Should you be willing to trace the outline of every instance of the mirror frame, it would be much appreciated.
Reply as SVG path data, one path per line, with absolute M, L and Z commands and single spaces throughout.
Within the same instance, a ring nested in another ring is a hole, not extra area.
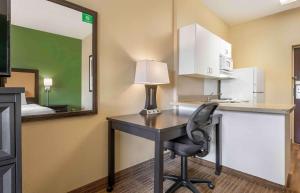
M 98 23 L 98 16 L 97 12 L 81 6 L 67 1 L 65 0 L 46 0 L 55 3 L 59 5 L 63 6 L 82 12 L 87 13 L 93 16 L 94 17 L 94 21 L 92 29 L 92 44 L 93 66 L 93 95 L 92 102 L 93 100 L 92 110 L 81 111 L 75 112 L 62 112 L 55 114 L 36 115 L 26 116 L 22 117 L 22 122 L 35 121 L 54 119 L 56 119 L 68 117 L 81 116 L 90 115 L 94 115 L 98 113 L 98 98 L 97 100 L 98 93 L 97 82 L 98 78 L 97 67 L 98 64 L 97 59 L 97 45 L 98 41 L 97 37 Z

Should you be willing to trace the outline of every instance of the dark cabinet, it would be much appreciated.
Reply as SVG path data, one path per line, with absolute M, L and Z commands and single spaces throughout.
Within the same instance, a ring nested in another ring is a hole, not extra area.
M 24 92 L 24 89 L 18 88 L 0 88 L 0 193 L 22 193 L 21 170 L 21 93 Z
M 7 193 L 16 193 L 16 171 L 15 164 L 13 164 L 9 165 L 0 167 L 0 192 Z
M 14 117 L 15 113 L 14 108 L 14 104 L 12 103 L 0 103 L 0 161 L 1 161 L 14 158 L 15 156 L 15 121 Z

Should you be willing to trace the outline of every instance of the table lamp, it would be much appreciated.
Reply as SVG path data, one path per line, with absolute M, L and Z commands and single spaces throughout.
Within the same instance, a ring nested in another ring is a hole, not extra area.
M 53 82 L 52 78 L 44 78 L 44 84 L 45 90 L 47 93 L 47 106 L 49 106 L 49 94 L 52 84 L 53 86 Z
M 152 60 L 139 60 L 141 61 L 137 61 L 136 67 L 135 82 L 137 84 L 145 84 L 146 96 L 145 106 L 144 109 L 139 113 L 143 115 L 154 114 L 160 113 L 160 112 L 157 107 L 156 96 L 157 89 L 157 85 L 163 84 L 167 84 L 170 82 L 168 72 L 168 68 L 166 63 L 164 63 Z

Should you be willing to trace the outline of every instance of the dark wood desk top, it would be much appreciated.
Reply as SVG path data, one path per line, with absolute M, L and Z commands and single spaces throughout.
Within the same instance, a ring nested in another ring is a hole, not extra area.
M 127 115 L 110 117 L 107 118 L 108 122 L 108 183 L 107 190 L 111 192 L 115 183 L 115 130 L 116 130 L 154 141 L 155 147 L 154 183 L 154 193 L 163 193 L 163 164 L 164 142 L 186 135 L 186 125 L 193 111 L 182 110 L 178 109 L 173 110 L 164 110 L 159 114 L 146 116 L 138 114 Z M 216 173 L 218 176 L 221 172 L 221 115 L 215 115 L 212 119 L 216 126 L 216 133 L 215 131 L 216 139 Z
M 193 112 L 194 111 L 181 110 L 175 109 L 173 110 L 163 110 L 160 114 L 150 115 L 143 115 L 137 114 L 118 116 L 110 117 L 106 118 L 110 121 L 116 121 L 124 123 L 130 125 L 137 126 L 145 128 L 156 131 L 157 132 L 162 132 L 168 129 L 172 129 L 172 127 L 185 126 L 187 123 L 189 118 Z

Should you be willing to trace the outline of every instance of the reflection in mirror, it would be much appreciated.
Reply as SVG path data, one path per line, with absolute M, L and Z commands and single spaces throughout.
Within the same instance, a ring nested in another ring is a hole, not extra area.
M 11 57 L 12 75 L 7 80 L 6 87 L 25 87 L 25 92 L 22 98 L 22 116 L 39 116 L 49 114 L 49 115 L 63 113 L 87 111 L 93 110 L 93 84 L 94 80 L 93 69 L 93 28 L 94 16 L 86 12 L 82 12 L 47 0 L 11 0 Z

